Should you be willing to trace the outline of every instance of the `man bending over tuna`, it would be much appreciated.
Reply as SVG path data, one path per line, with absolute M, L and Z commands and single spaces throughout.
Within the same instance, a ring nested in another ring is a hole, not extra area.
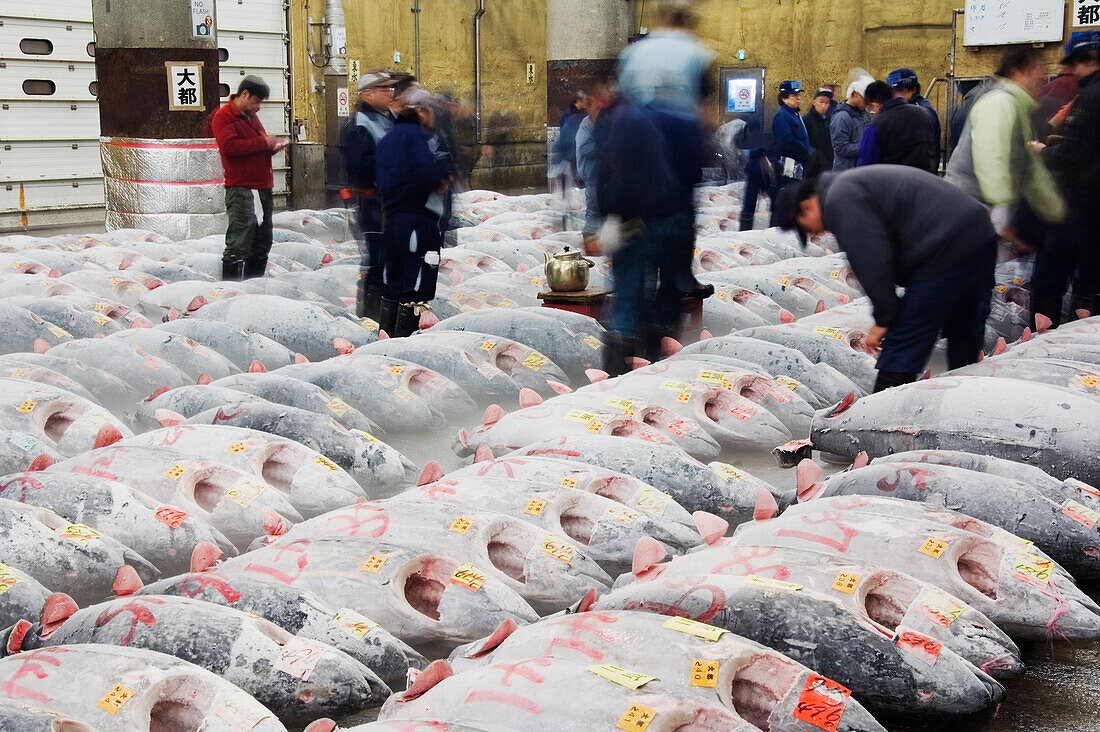
M 801 238 L 829 231 L 834 234 L 872 305 L 874 324 L 865 342 L 873 348 L 881 347 L 874 392 L 913 381 L 923 371 L 941 331 L 948 340 L 948 368 L 954 369 L 976 362 L 989 310 L 994 268 L 996 237 L 986 208 L 939 178 L 906 166 L 877 165 L 824 175 L 783 192 L 778 219 L 784 229 L 797 229 Z M 897 294 L 896 287 L 906 288 L 903 296 Z

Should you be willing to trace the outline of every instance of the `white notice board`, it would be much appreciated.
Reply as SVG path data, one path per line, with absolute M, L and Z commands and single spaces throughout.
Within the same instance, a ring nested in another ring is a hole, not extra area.
M 1061 42 L 1064 37 L 1065 0 L 967 0 L 964 9 L 964 46 L 1000 45 L 1018 43 Z

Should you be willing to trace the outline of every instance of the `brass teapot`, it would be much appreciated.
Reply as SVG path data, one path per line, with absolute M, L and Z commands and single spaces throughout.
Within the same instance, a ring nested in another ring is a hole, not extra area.
M 594 262 L 582 256 L 581 251 L 569 251 L 569 247 L 565 247 L 565 251 L 555 256 L 545 253 L 545 273 L 548 284 L 551 290 L 561 292 L 574 292 L 586 289 L 589 278 L 589 268 L 595 266 Z

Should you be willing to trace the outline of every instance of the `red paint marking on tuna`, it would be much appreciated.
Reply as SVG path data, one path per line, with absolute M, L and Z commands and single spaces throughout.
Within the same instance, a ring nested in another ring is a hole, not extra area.
M 570 628 L 570 634 L 568 639 L 556 638 L 551 641 L 548 647 L 548 651 L 558 647 L 576 651 L 596 661 L 602 660 L 605 656 L 579 638 L 583 632 L 611 643 L 614 639 L 613 635 L 602 630 L 599 626 L 616 623 L 616 618 L 597 613 L 585 612 L 573 616 L 562 623 Z
M 239 405 L 237 410 L 231 414 L 226 414 L 223 407 L 220 407 L 211 424 L 216 424 L 223 421 L 227 422 L 243 413 L 244 407 Z
M 680 609 L 681 604 L 689 597 L 698 592 L 709 592 L 711 596 L 710 602 L 707 608 L 693 619 L 700 622 L 706 622 L 716 616 L 722 610 L 726 603 L 726 597 L 724 592 L 721 588 L 711 584 L 705 584 L 697 580 L 700 578 L 685 578 L 680 580 L 668 579 L 664 581 L 665 586 L 671 589 L 676 589 L 690 585 L 687 591 L 670 607 L 677 612 L 672 613 L 664 612 L 662 613 L 691 617 Z
M 179 586 L 180 596 L 194 599 L 201 595 L 206 588 L 210 587 L 217 591 L 229 604 L 236 603 L 243 595 L 233 588 L 228 577 L 214 573 L 209 573 L 196 576 L 187 577 Z
M 512 706 L 530 714 L 539 715 L 543 713 L 543 708 L 532 700 L 517 694 L 490 690 L 472 692 L 465 698 L 464 703 L 480 702 L 497 703 Z
M 106 470 L 113 463 L 113 453 L 101 455 L 88 466 L 74 466 L 70 472 L 113 480 L 118 480 L 119 476 Z
M 17 482 L 21 483 L 19 498 L 13 499 L 7 495 L 3 495 L 4 498 L 21 502 L 26 502 L 28 487 L 38 490 L 43 488 L 41 482 L 25 474 L 12 479 L 4 483 L 0 484 L 0 494 L 5 494 L 8 488 Z
M 101 628 L 115 618 L 125 613 L 131 613 L 130 629 L 117 643 L 122 646 L 128 646 L 133 638 L 139 623 L 151 628 L 156 625 L 156 620 L 148 605 L 163 605 L 165 601 L 155 597 L 136 597 L 130 602 L 115 610 L 104 610 L 95 621 L 95 628 Z
M 540 666 L 545 668 L 551 665 L 551 659 L 547 658 L 536 658 L 518 662 L 514 664 L 496 664 L 492 668 L 501 670 L 504 672 L 501 677 L 501 685 L 507 687 L 512 687 L 511 676 L 516 675 L 532 683 L 539 684 L 543 683 L 544 679 L 537 671 L 532 668 L 527 668 L 528 665 Z
M 366 506 L 361 503 L 357 503 L 352 508 L 354 516 L 333 516 L 328 523 L 328 528 L 335 534 L 345 534 L 351 536 L 361 536 L 369 538 L 379 538 L 388 528 L 389 518 L 385 514 L 383 508 L 375 506 Z M 374 513 L 365 519 L 359 519 L 360 511 L 369 511 Z M 345 526 L 334 525 L 334 522 L 344 522 Z M 377 528 L 364 529 L 377 523 Z
M 67 652 L 62 648 L 50 648 L 20 654 L 23 658 L 23 662 L 10 679 L 0 682 L 0 692 L 12 699 L 24 698 L 43 703 L 47 703 L 51 701 L 50 697 L 40 692 L 17 683 L 17 680 L 30 676 L 40 680 L 48 677 L 49 669 L 42 664 L 60 667 L 62 661 L 55 656 Z
M 850 547 L 852 539 L 858 535 L 858 530 L 840 522 L 841 515 L 829 512 L 822 515 L 821 519 L 815 519 L 807 517 L 802 520 L 808 524 L 820 525 L 828 523 L 833 524 L 844 537 L 839 540 L 820 534 L 797 530 L 781 529 L 777 532 L 777 536 L 801 539 L 822 544 L 842 553 L 846 553 Z

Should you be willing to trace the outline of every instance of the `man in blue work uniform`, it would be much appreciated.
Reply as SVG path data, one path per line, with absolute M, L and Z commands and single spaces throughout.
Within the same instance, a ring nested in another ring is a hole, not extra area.
M 893 88 L 896 94 L 908 103 L 920 107 L 928 114 L 932 127 L 937 165 L 940 159 L 941 151 L 942 129 L 939 117 L 931 102 L 921 94 L 922 89 L 916 73 L 911 68 L 899 68 L 890 72 L 887 77 L 887 84 Z
M 886 83 L 877 81 L 867 86 L 866 101 L 875 116 L 861 139 L 858 165 L 863 166 L 881 163 L 911 166 L 935 174 L 938 166 L 931 122 L 924 111 L 908 103 Z
M 393 100 L 393 77 L 379 69 L 366 72 L 358 80 L 360 102 L 352 119 L 346 142 L 346 149 L 349 190 L 357 203 L 360 234 L 361 274 L 358 284 L 356 316 L 378 320 L 382 288 L 383 262 L 383 217 L 381 196 L 377 193 L 376 172 L 376 148 L 378 143 L 394 126 L 387 112 Z
M 800 81 L 786 80 L 780 84 L 778 99 L 780 104 L 772 123 L 772 146 L 770 150 L 757 149 L 751 153 L 748 169 L 748 175 L 740 221 L 741 230 L 752 229 L 759 192 L 767 193 L 772 203 L 772 225 L 775 225 L 775 209 L 780 194 L 788 185 L 801 181 L 812 153 L 808 132 L 800 114 L 800 108 L 802 87 Z

